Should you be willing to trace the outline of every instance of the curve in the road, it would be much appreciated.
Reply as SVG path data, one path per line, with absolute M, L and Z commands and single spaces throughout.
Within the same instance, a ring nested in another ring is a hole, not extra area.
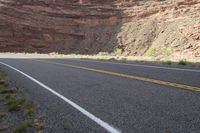
M 125 74 L 114 72 L 106 71 L 98 69 L 91 68 L 85 67 L 80 66 L 76 65 L 65 64 L 51 61 L 44 60 L 32 59 L 33 60 L 39 62 L 41 62 L 51 64 L 58 65 L 60 66 L 73 68 L 85 70 L 90 71 L 106 74 L 115 76 L 127 78 L 137 80 L 148 82 L 152 83 L 157 84 L 168 86 L 172 86 L 173 87 L 182 89 L 192 91 L 200 92 L 200 88 L 198 87 L 186 85 L 172 82 L 170 82 L 159 80 L 148 78 L 142 77 L 131 75 Z
M 29 79 L 36 83 L 47 90 L 55 95 L 69 104 L 79 111 L 86 116 L 92 120 L 105 129 L 109 132 L 112 133 L 121 133 L 121 131 L 120 130 L 113 127 L 109 124 L 103 121 L 99 118 L 89 112 L 75 103 L 69 99 L 58 93 L 46 85 L 42 83 L 36 79 L 25 73 L 12 66 L 9 65 L 3 62 L 0 62 L 0 64 L 4 65 L 12 69 L 13 70 L 18 72 Z

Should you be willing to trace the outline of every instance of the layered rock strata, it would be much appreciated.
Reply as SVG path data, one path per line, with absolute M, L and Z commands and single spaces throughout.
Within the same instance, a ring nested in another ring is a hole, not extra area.
M 73 53 L 77 54 L 96 54 L 100 52 L 113 52 L 116 48 L 121 49 L 125 53 L 129 55 L 144 55 L 148 49 L 152 48 L 156 51 L 155 55 L 166 54 L 196 56 L 200 56 L 200 1 L 196 0 L 102 0 L 22 0 L 0 0 L 0 52 L 35 52 L 44 53 L 55 52 L 67 54 Z

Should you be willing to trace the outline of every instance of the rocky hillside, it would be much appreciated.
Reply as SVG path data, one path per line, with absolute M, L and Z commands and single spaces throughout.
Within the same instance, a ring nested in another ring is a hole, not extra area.
M 153 55 L 159 55 L 168 54 L 177 55 L 200 56 L 200 0 L 0 0 L 0 52 L 37 52 L 44 53 L 55 52 L 69 54 L 69 53 L 90 54 L 96 54 L 100 52 L 113 52 L 116 48 L 120 49 L 125 53 L 129 55 L 143 55 L 146 53 L 153 51 Z

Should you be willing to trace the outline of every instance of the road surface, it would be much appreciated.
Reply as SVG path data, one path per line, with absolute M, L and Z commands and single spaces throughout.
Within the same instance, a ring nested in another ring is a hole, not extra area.
M 83 132 L 91 133 L 116 132 L 130 133 L 139 132 L 143 133 L 150 132 L 162 132 L 167 133 L 186 132 L 194 132 L 198 133 L 200 130 L 200 69 L 164 66 L 156 66 L 107 62 L 69 59 L 0 59 L 0 66 L 2 70 L 6 72 L 13 81 L 26 89 L 32 99 L 38 103 L 40 109 L 46 116 L 47 129 L 44 131 L 48 133 Z

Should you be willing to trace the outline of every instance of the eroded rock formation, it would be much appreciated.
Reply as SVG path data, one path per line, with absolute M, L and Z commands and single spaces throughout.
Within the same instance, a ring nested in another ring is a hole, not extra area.
M 129 55 L 143 55 L 149 48 L 153 48 L 157 49 L 156 55 L 162 54 L 165 52 L 165 48 L 170 49 L 171 54 L 185 54 L 193 56 L 200 56 L 200 0 L 0 0 L 0 51 L 5 52 L 38 52 L 45 53 L 52 52 L 67 53 L 96 54 L 99 52 L 113 52 L 117 47 Z

